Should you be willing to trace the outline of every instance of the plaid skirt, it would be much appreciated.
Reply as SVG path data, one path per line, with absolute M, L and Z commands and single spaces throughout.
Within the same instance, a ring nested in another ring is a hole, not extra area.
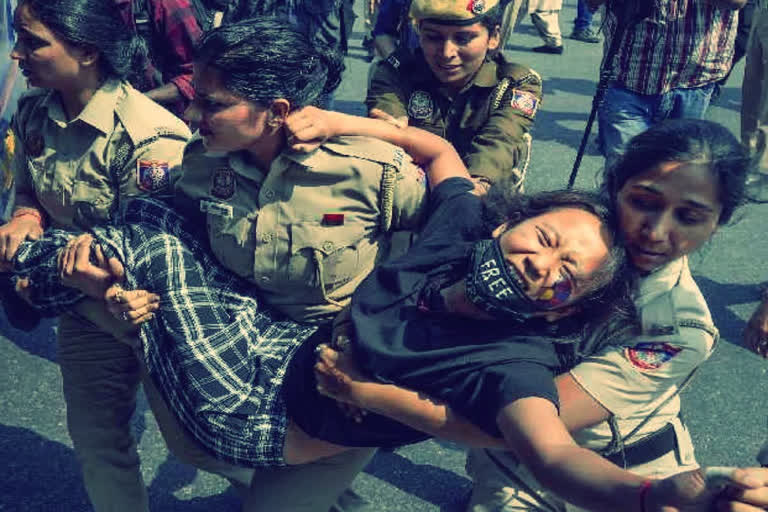
M 294 352 L 317 330 L 315 326 L 299 324 L 261 306 L 254 286 L 221 267 L 207 248 L 207 233 L 193 231 L 185 220 L 163 203 L 142 198 L 129 203 L 120 225 L 95 228 L 93 233 L 107 255 L 119 258 L 126 270 L 125 289 L 145 289 L 160 295 L 160 307 L 152 320 L 142 325 L 140 332 L 142 358 L 149 374 L 172 411 L 192 437 L 214 456 L 240 466 L 267 467 L 284 465 L 283 450 L 288 422 L 283 383 Z M 44 315 L 54 316 L 66 311 L 84 295 L 60 284 L 56 258 L 58 252 L 75 234 L 60 230 L 49 230 L 40 240 L 24 242 L 17 253 L 15 274 L 30 277 L 32 304 Z

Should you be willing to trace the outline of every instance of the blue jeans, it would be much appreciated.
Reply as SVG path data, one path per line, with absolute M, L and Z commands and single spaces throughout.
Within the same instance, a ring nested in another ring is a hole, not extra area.
M 574 20 L 574 31 L 581 31 L 590 28 L 592 23 L 593 16 L 592 12 L 587 4 L 586 0 L 578 0 L 577 9 L 577 16 Z
M 606 167 L 610 168 L 623 154 L 625 144 L 633 137 L 665 119 L 691 118 L 702 119 L 706 112 L 714 87 L 714 82 L 701 87 L 688 89 L 674 89 L 666 93 L 654 95 L 642 95 L 620 87 L 610 87 L 607 91 L 603 102 L 598 111 L 599 141 L 602 153 L 606 160 Z

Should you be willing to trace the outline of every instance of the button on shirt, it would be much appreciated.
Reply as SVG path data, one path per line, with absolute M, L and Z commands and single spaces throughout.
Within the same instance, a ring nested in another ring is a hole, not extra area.
M 212 251 L 225 267 L 258 285 L 261 295 L 273 306 L 298 321 L 326 321 L 347 304 L 352 293 L 373 267 L 388 242 L 388 229 L 417 229 L 425 208 L 426 182 L 423 171 L 414 165 L 402 149 L 378 140 L 360 137 L 334 138 L 309 155 L 283 151 L 266 172 L 247 160 L 244 152 L 220 156 L 207 155 L 200 139 L 192 141 L 185 152 L 183 177 L 177 185 L 175 197 L 176 205 L 184 214 L 205 224 Z M 393 186 L 388 192 L 383 184 L 388 171 L 394 179 Z M 392 212 L 390 226 L 382 226 L 388 210 Z M 391 196 L 391 207 L 384 206 L 386 196 Z
M 112 214 L 117 201 L 120 206 L 134 196 L 148 194 L 169 196 L 172 191 L 172 182 L 178 175 L 184 146 L 190 134 L 188 129 L 180 120 L 124 82 L 109 80 L 99 89 L 76 118 L 69 121 L 56 91 L 38 89 L 31 91 L 21 98 L 13 126 L 17 149 L 14 159 L 14 170 L 17 182 L 17 192 L 37 198 L 54 226 L 81 229 L 107 221 Z

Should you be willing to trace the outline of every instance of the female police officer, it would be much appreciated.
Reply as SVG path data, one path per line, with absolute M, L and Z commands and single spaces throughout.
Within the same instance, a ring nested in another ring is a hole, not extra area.
M 114 31 L 122 22 L 111 4 L 98 0 L 23 0 L 14 13 L 18 40 L 11 54 L 34 89 L 21 98 L 12 127 L 17 142 L 14 166 L 16 182 L 16 204 L 11 220 L 0 228 L 0 260 L 5 263 L 14 255 L 22 239 L 39 237 L 46 225 L 79 229 L 114 220 L 119 207 L 130 197 L 143 194 L 168 194 L 189 132 L 182 122 L 123 81 L 132 64 L 138 45 L 129 32 Z M 83 318 L 96 314 L 104 306 L 92 301 L 80 304 L 79 314 L 64 314 L 58 321 L 58 360 L 62 373 L 68 428 L 83 469 L 86 488 L 96 510 L 146 511 L 146 493 L 140 478 L 138 455 L 129 427 L 139 378 L 138 365 L 131 349 Z
M 603 452 L 611 461 L 647 478 L 661 478 L 697 467 L 690 436 L 681 419 L 679 392 L 714 349 L 717 335 L 705 301 L 691 275 L 686 256 L 706 242 L 720 225 L 727 223 L 743 199 L 749 159 L 734 136 L 723 127 L 707 121 L 679 120 L 662 123 L 633 138 L 620 162 L 606 174 L 605 188 L 619 215 L 630 259 L 639 274 L 633 296 L 638 315 L 636 328 L 617 340 L 616 345 L 588 358 L 556 381 L 561 400 L 560 416 L 581 445 Z M 500 511 L 556 511 L 575 510 L 558 496 L 543 490 L 519 462 L 500 452 L 472 450 L 467 469 L 475 483 L 469 510 L 473 512 Z M 642 494 L 629 500 L 641 500 Z
M 425 129 L 449 140 L 456 148 L 474 177 L 487 185 L 507 176 L 521 189 L 529 159 L 530 149 L 530 129 L 541 101 L 541 77 L 529 67 L 509 62 L 498 52 L 503 11 L 500 0 L 413 0 L 409 13 L 417 25 L 421 50 L 414 54 L 404 49 L 395 52 L 373 70 L 366 101 L 370 116 L 392 119 Z

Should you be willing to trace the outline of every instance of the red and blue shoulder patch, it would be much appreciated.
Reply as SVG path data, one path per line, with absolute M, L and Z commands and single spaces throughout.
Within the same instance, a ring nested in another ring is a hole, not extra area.
M 170 167 L 168 161 L 160 160 L 139 160 L 137 163 L 137 174 L 136 176 L 138 189 L 148 193 L 152 193 L 169 189 L 170 183 Z
M 658 369 L 682 351 L 682 348 L 663 342 L 644 342 L 631 347 L 625 348 L 625 355 L 632 365 L 641 370 L 653 370 Z

